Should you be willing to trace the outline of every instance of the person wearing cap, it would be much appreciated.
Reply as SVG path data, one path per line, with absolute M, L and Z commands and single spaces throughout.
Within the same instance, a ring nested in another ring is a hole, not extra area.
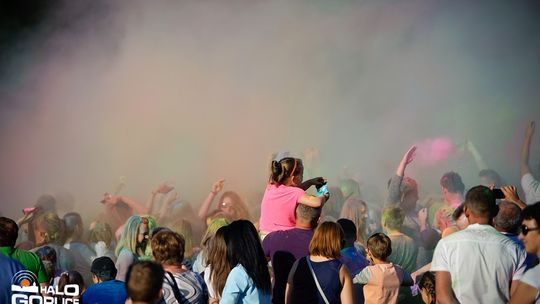
M 83 293 L 82 298 L 83 303 L 88 304 L 101 304 L 99 303 L 121 304 L 125 303 L 127 296 L 126 288 L 124 282 L 115 279 L 117 272 L 114 262 L 108 257 L 104 256 L 105 257 L 99 257 L 94 260 L 91 266 L 92 279 L 94 284 L 87 288 L 85 292 Z

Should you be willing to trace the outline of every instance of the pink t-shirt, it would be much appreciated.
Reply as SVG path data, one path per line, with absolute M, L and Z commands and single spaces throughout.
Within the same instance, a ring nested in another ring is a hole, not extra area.
M 296 221 L 295 216 L 295 211 L 296 205 L 301 196 L 306 192 L 300 188 L 282 185 L 277 186 L 272 184 L 268 184 L 263 197 L 261 205 L 261 214 L 259 222 L 259 229 L 261 232 L 268 233 L 273 231 L 293 229 L 295 226 Z
M 365 284 L 363 288 L 365 301 L 366 304 L 382 304 L 397 303 L 398 293 L 404 277 L 404 271 L 400 266 L 390 263 L 386 264 L 378 264 L 364 268 L 362 271 L 353 278 L 353 283 Z

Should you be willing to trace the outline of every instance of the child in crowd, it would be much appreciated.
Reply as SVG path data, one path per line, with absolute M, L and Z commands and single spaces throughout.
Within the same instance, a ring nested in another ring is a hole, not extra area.
M 295 227 L 295 210 L 298 203 L 306 205 L 315 208 L 321 207 L 329 198 L 329 194 L 327 193 L 319 197 L 306 194 L 305 190 L 314 185 L 321 186 L 324 184 L 324 179 L 320 177 L 303 182 L 303 167 L 302 160 L 295 158 L 287 157 L 278 161 L 272 160 L 270 181 L 266 188 L 261 205 L 261 214 L 259 222 L 259 228 L 261 235 L 265 235 L 271 232 L 279 230 L 287 230 Z
M 423 302 L 426 304 L 436 304 L 435 278 L 434 274 L 431 272 L 427 272 L 425 273 L 424 273 L 420 280 L 418 284 L 422 298 Z
M 116 257 L 114 253 L 114 249 L 116 244 L 113 240 L 113 235 L 112 230 L 109 224 L 104 222 L 99 221 L 95 221 L 90 224 L 89 233 L 89 242 L 91 247 L 95 252 L 97 257 L 106 256 L 110 258 L 114 261 L 116 261 Z
M 157 304 L 162 297 L 162 291 L 163 281 L 165 277 L 163 267 L 158 263 L 150 261 L 139 261 L 130 265 L 126 274 L 126 289 L 128 297 L 125 304 Z
M 409 286 L 413 285 L 413 281 L 410 275 L 399 266 L 391 263 L 386 260 L 392 251 L 390 238 L 382 233 L 376 233 L 369 238 L 367 242 L 367 255 L 372 264 L 364 269 L 353 278 L 353 283 L 364 284 L 364 295 L 366 304 L 373 304 L 377 303 L 382 304 L 393 303 L 397 303 L 398 294 L 400 286 Z

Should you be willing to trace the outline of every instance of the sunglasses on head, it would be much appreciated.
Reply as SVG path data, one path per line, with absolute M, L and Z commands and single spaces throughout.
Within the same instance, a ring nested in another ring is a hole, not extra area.
M 520 232 L 524 235 L 526 236 L 530 231 L 533 231 L 540 230 L 540 227 L 537 227 L 531 228 L 525 225 L 521 225 L 520 228 Z

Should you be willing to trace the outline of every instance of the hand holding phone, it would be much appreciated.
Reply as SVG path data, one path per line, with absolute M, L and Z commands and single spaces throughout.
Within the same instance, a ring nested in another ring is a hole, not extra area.
M 323 196 L 329 192 L 328 190 L 328 186 L 326 183 L 320 187 L 317 192 L 317 196 Z
M 495 189 L 492 189 L 493 194 L 494 194 L 495 199 L 504 199 L 505 197 L 505 196 L 502 190 L 497 188 L 493 188 Z

